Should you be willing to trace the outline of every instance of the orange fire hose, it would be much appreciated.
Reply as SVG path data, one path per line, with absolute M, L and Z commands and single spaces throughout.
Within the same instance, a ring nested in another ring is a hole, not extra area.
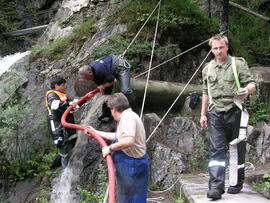
M 66 118 L 69 112 L 74 109 L 75 106 L 80 104 L 85 100 L 92 97 L 95 93 L 99 92 L 99 89 L 97 88 L 79 99 L 76 103 L 76 104 L 69 106 L 67 110 L 64 113 L 61 119 L 61 124 L 66 127 L 71 128 L 72 128 L 86 132 L 87 132 L 87 134 L 91 136 L 95 139 L 97 140 L 101 147 L 107 146 L 106 142 L 103 139 L 103 138 L 90 128 L 89 127 L 76 124 L 68 123 L 66 122 Z M 113 161 L 111 156 L 110 154 L 106 156 L 107 165 L 108 169 L 109 191 L 109 203 L 114 203 L 115 201 L 115 185 L 114 166 Z

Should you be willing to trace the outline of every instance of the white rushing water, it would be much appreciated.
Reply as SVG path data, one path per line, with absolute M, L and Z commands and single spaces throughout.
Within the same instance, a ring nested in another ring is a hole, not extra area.
M 54 179 L 52 184 L 53 186 L 53 190 L 51 196 L 50 202 L 55 203 L 75 203 L 79 201 L 77 199 L 76 201 L 76 196 L 74 193 L 74 187 L 72 183 L 76 175 L 70 166 L 68 165 L 60 174 L 58 177 Z
M 8 70 L 11 66 L 12 65 L 17 61 L 23 57 L 29 54 L 30 52 L 31 51 L 27 51 L 22 53 L 17 53 L 3 57 L 0 56 L 0 74 L 1 76 L 4 72 L 8 71 Z

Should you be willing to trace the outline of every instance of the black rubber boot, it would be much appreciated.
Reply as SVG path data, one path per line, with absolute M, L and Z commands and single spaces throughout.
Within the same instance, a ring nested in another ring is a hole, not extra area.
M 58 154 L 52 163 L 50 167 L 51 169 L 55 169 L 59 167 L 61 167 L 61 156 Z
M 232 194 L 236 194 L 240 193 L 241 189 L 242 191 L 243 186 L 242 185 L 240 186 L 230 186 L 228 189 L 227 193 Z
M 228 191 L 227 189 L 227 193 L 232 194 L 236 194 L 240 193 L 241 189 L 242 190 L 245 176 L 245 172 L 244 170 L 246 169 L 242 168 L 240 169 L 238 169 L 238 182 L 236 186 L 229 186 Z
M 100 121 L 104 119 L 104 118 L 108 118 L 109 122 L 110 120 L 114 120 L 113 119 L 110 108 L 108 107 L 106 102 L 104 102 L 102 106 L 102 115 L 98 117 L 99 122 Z
M 134 112 L 136 112 L 138 114 L 140 113 L 139 110 L 136 99 L 135 93 L 134 92 L 130 94 L 125 94 L 125 95 L 127 98 L 129 102 L 130 106 Z
M 207 194 L 207 198 L 210 198 L 214 200 L 221 199 L 222 195 L 224 192 L 223 190 L 217 188 L 213 188 L 209 190 Z

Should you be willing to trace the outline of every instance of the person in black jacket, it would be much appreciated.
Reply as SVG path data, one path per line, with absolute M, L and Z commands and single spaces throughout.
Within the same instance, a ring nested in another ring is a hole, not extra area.
M 85 80 L 93 80 L 98 86 L 101 92 L 104 92 L 104 94 L 111 94 L 113 85 L 118 79 L 120 86 L 120 90 L 128 99 L 133 111 L 137 112 L 138 110 L 135 93 L 134 92 L 130 85 L 130 71 L 131 67 L 127 60 L 126 60 L 121 56 L 115 55 L 110 56 L 104 56 L 93 61 L 87 65 L 80 66 L 78 73 L 79 77 Z M 110 114 L 110 110 L 105 108 L 105 112 L 102 113 L 105 115 Z
M 47 91 L 45 101 L 46 99 L 46 105 L 48 112 L 48 127 L 49 131 L 52 136 L 54 143 L 59 150 L 58 158 L 61 158 L 61 163 L 63 170 L 67 166 L 69 159 L 71 150 L 74 146 L 76 142 L 76 129 L 67 128 L 61 125 L 61 118 L 63 114 L 68 107 L 74 103 L 68 98 L 69 97 L 65 94 L 66 86 L 66 81 L 63 77 L 56 76 L 50 80 L 51 90 Z M 66 120 L 69 123 L 75 123 L 75 121 L 72 113 L 69 113 Z

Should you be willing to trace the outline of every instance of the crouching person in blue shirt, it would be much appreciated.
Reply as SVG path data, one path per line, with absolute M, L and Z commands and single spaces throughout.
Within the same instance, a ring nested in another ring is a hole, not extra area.
M 111 110 L 112 115 L 118 123 L 117 129 L 115 133 L 105 132 L 95 130 L 99 135 L 106 139 L 114 141 L 110 146 L 106 146 L 102 148 L 103 157 L 105 157 L 111 153 L 115 165 L 117 185 L 117 197 L 118 203 L 146 203 L 147 197 L 147 188 L 149 173 L 149 169 L 148 160 L 146 152 L 146 143 L 145 130 L 142 122 L 138 115 L 130 109 L 128 100 L 124 94 L 119 93 L 112 94 L 106 103 Z
M 87 65 L 80 66 L 78 73 L 79 77 L 85 80 L 93 80 L 97 84 L 100 91 L 104 91 L 105 94 L 111 94 L 113 85 L 119 79 L 120 86 L 120 90 L 128 99 L 129 103 L 131 106 L 133 111 L 137 112 L 137 107 L 136 98 L 134 92 L 130 86 L 130 71 L 131 67 L 129 63 L 125 59 L 120 56 L 116 55 L 110 56 L 104 56 L 94 61 Z

